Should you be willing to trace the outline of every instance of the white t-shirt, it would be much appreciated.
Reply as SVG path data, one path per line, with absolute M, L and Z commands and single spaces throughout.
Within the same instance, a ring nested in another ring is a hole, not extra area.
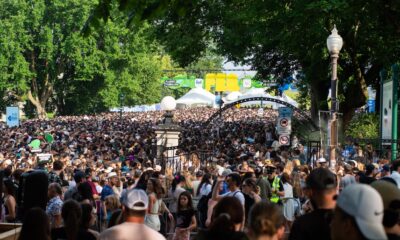
M 193 195 L 196 196 L 197 196 L 197 191 L 200 184 L 200 180 L 194 180 L 196 181 L 192 181 L 193 191 Z
M 243 193 L 239 190 L 237 190 L 233 192 L 230 191 L 222 195 L 222 197 L 236 197 L 244 207 L 245 203 L 245 199 Z
M 96 185 L 96 191 L 100 194 L 103 188 L 102 186 L 98 185 Z
M 206 196 L 210 193 L 212 189 L 212 185 L 210 184 L 208 184 L 204 183 L 200 189 L 199 196 L 199 197 Z
M 400 189 L 400 175 L 397 171 L 393 171 L 390 177 L 394 179 L 396 181 L 398 189 L 399 187 Z
M 168 196 L 169 197 L 173 198 L 169 206 L 169 211 L 170 209 L 171 213 L 176 213 L 177 211 L 178 200 L 181 193 L 187 191 L 183 188 L 178 186 L 173 193 L 171 188 L 169 191 Z
M 119 225 L 113 227 L 102 232 L 100 236 L 100 240 L 165 240 L 164 236 L 147 226 L 146 225 L 137 223 L 126 222 Z

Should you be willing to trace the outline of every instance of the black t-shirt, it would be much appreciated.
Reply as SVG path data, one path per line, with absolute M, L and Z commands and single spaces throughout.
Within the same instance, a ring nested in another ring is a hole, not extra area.
M 248 214 L 251 207 L 254 205 L 255 201 L 255 200 L 248 195 L 244 193 L 243 193 L 245 201 L 245 218 L 247 223 L 248 218 Z
M 190 210 L 186 210 L 178 211 L 178 212 L 176 217 L 177 221 L 176 227 L 183 228 L 188 228 L 190 225 L 193 217 L 195 213 L 193 209 L 188 209 Z
M 66 234 L 66 230 L 63 226 L 62 228 L 58 228 L 52 229 L 51 234 L 51 239 L 54 240 L 64 240 L 68 239 Z M 83 229 L 80 229 L 76 238 L 76 240 L 96 240 L 96 237 L 91 233 Z
M 312 239 L 318 240 L 322 239 L 327 240 L 331 240 L 330 231 L 330 225 L 333 215 L 333 209 L 317 209 L 312 212 L 302 216 L 294 221 L 289 237 L 289 240 L 314 240 Z
M 376 181 L 376 179 L 372 177 L 368 176 L 367 176 L 360 178 L 360 183 L 369 184 L 373 183 L 372 182 Z
M 400 240 L 400 236 L 399 236 L 395 234 L 387 234 L 388 240 Z

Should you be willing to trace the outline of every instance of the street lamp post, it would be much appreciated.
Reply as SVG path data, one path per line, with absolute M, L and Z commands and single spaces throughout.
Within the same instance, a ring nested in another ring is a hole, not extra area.
M 182 129 L 181 127 L 173 122 L 173 112 L 176 107 L 176 102 L 174 98 L 170 96 L 167 96 L 162 99 L 161 104 L 161 110 L 165 110 L 164 118 L 163 123 L 158 125 L 155 127 L 157 151 L 156 156 L 157 159 L 161 164 L 164 172 L 168 164 L 167 163 L 171 161 L 175 157 L 176 153 L 176 148 L 179 143 L 179 136 Z M 163 156 L 165 150 L 167 153 L 166 160 Z
M 338 109 L 337 96 L 337 88 L 338 84 L 337 77 L 337 64 L 339 56 L 339 53 L 343 45 L 343 40 L 339 34 L 335 25 L 331 32 L 331 35 L 327 39 L 327 47 L 329 51 L 331 58 L 332 75 L 331 76 L 331 110 L 330 133 L 330 165 L 333 169 L 335 167 L 336 161 L 337 135 L 337 113 Z

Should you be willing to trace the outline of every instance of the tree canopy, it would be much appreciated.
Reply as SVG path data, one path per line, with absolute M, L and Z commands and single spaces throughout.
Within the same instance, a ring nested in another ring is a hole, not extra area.
M 1 28 L 0 33 L 0 66 L 3 71 L 0 75 L 0 90 L 3 95 L 12 95 L 16 100 L 23 101 L 27 99 L 35 107 L 38 117 L 45 118 L 47 109 L 63 114 L 71 114 L 93 112 L 109 107 L 118 106 L 122 94 L 126 104 L 154 103 L 160 99 L 160 93 L 161 61 L 158 56 L 159 46 L 154 40 L 149 38 L 149 25 L 143 24 L 134 28 L 127 28 L 125 24 L 127 17 L 112 9 L 118 17 L 114 20 L 110 20 L 85 37 L 81 31 L 92 10 L 96 6 L 97 1 L 62 0 L 46 1 L 39 1 L 2 1 L 0 5 L 2 12 L 0 19 Z
M 399 1 L 386 1 L 383 5 L 382 1 L 372 0 L 368 1 L 346 0 L 325 1 L 289 0 L 285 1 L 271 0 L 262 1 L 256 0 L 179 1 L 181 0 L 143 1 L 103 0 L 98 5 L 94 15 L 107 19 L 112 16 L 106 9 L 113 4 L 119 4 L 120 10 L 129 16 L 128 25 L 135 25 L 144 20 L 151 21 L 156 28 L 157 38 L 172 57 L 182 65 L 187 65 L 199 58 L 210 43 L 215 44 L 217 52 L 231 61 L 252 65 L 258 72 L 259 77 L 265 79 L 272 74 L 281 80 L 296 71 L 300 72 L 298 85 L 303 97 L 311 96 L 311 112 L 315 118 L 319 109 L 328 109 L 327 99 L 330 83 L 329 53 L 326 47 L 326 40 L 335 23 L 345 42 L 339 58 L 339 89 L 340 111 L 344 113 L 345 123 L 350 120 L 355 108 L 365 104 L 367 86 L 372 85 L 379 90 L 378 77 L 380 69 L 397 61 L 399 56 L 400 8 Z

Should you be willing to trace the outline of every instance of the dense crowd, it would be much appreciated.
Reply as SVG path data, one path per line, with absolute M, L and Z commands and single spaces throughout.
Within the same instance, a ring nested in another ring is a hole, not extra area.
M 19 128 L 8 128 L 0 125 L 0 164 L 2 179 L 1 222 L 23 222 L 19 239 L 178 239 L 357 239 L 400 239 L 400 163 L 378 158 L 370 145 L 363 146 L 350 142 L 346 143 L 335 166 L 330 168 L 323 151 L 319 149 L 305 149 L 301 141 L 294 140 L 289 147 L 278 146 L 274 125 L 278 113 L 271 109 L 264 110 L 262 117 L 257 114 L 258 109 L 244 108 L 227 110 L 219 121 L 207 126 L 203 123 L 217 110 L 206 108 L 175 110 L 174 119 L 183 129 L 176 158 L 181 162 L 179 169 L 170 169 L 157 159 L 153 148 L 155 136 L 154 127 L 163 120 L 163 112 L 124 113 L 121 119 L 118 114 L 107 113 L 95 116 L 61 117 L 46 121 L 35 120 L 25 121 Z M 21 193 L 33 189 L 24 189 L 25 180 L 35 173 L 46 174 L 47 196 L 43 196 L 47 208 L 32 208 L 21 214 Z M 209 152 L 208 158 L 203 158 L 201 152 Z

